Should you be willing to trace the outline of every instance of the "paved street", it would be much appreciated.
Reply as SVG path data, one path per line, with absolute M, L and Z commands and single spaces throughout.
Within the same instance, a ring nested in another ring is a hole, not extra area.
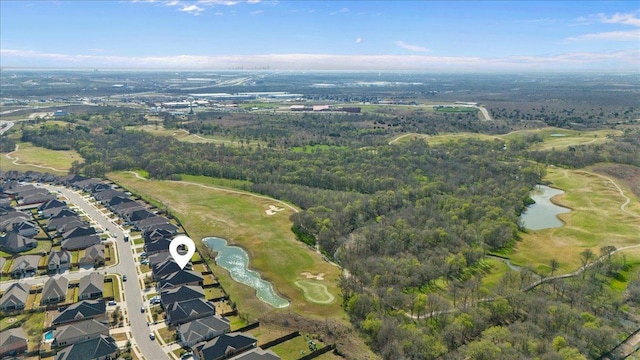
M 150 329 L 147 325 L 147 316 L 139 311 L 143 305 L 143 294 L 136 269 L 136 266 L 130 243 L 124 241 L 124 232 L 120 227 L 116 225 L 104 214 L 95 207 L 85 198 L 78 193 L 66 188 L 47 185 L 41 185 L 53 192 L 60 190 L 61 194 L 65 196 L 69 199 L 69 203 L 74 204 L 81 208 L 87 215 L 96 221 L 98 225 L 102 227 L 116 238 L 119 259 L 119 263 L 115 266 L 107 269 L 105 273 L 113 273 L 127 276 L 128 281 L 124 282 L 124 295 L 130 323 L 130 328 L 134 338 L 133 345 L 137 344 L 141 350 L 145 359 L 162 360 L 166 360 L 170 359 L 157 341 L 154 341 L 149 338 Z

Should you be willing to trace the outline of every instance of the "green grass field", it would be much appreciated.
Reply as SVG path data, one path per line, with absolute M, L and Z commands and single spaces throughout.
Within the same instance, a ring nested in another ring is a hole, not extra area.
M 406 134 L 398 136 L 391 140 L 394 143 L 408 142 L 417 138 L 424 138 L 427 143 L 431 145 L 437 145 L 453 141 L 457 141 L 469 139 L 490 140 L 498 139 L 506 141 L 515 140 L 521 137 L 530 136 L 536 134 L 542 138 L 542 142 L 538 142 L 531 145 L 529 149 L 536 150 L 545 150 L 560 149 L 578 145 L 603 143 L 610 140 L 608 137 L 623 134 L 618 130 L 578 131 L 548 127 L 540 129 L 516 131 L 502 135 L 491 135 L 465 132 L 440 134 L 432 136 L 424 134 Z
M 108 177 L 133 192 L 150 197 L 167 206 L 178 216 L 191 237 L 202 247 L 201 239 L 208 236 L 217 236 L 227 239 L 230 243 L 242 246 L 248 253 L 251 259 L 252 268 L 258 271 L 265 280 L 272 282 L 277 292 L 291 302 L 291 310 L 307 316 L 329 316 L 341 318 L 345 316 L 338 300 L 329 305 L 322 305 L 311 302 L 306 299 L 303 291 L 294 284 L 301 272 L 324 273 L 329 293 L 338 294 L 337 280 L 340 272 L 338 268 L 324 261 L 321 256 L 297 240 L 290 229 L 292 224 L 289 218 L 293 210 L 287 207 L 282 211 L 270 216 L 265 213 L 270 204 L 285 207 L 274 200 L 245 193 L 229 192 L 208 188 L 206 184 L 193 182 L 149 181 L 141 180 L 129 173 L 111 173 Z M 231 279 L 227 272 L 217 266 L 211 268 L 241 312 L 256 318 L 275 309 L 257 299 L 253 289 L 237 283 Z
M 550 259 L 555 258 L 560 262 L 560 273 L 573 271 L 581 266 L 579 253 L 589 247 L 595 254 L 599 254 L 601 246 L 612 245 L 617 248 L 638 244 L 638 233 L 640 233 L 640 206 L 637 198 L 619 182 L 624 194 L 632 200 L 623 212 L 620 207 L 626 200 L 609 180 L 584 170 L 570 170 L 555 168 L 549 168 L 545 180 L 551 181 L 551 185 L 567 192 L 552 199 L 555 203 L 573 209 L 570 213 L 562 214 L 558 217 L 566 223 L 563 227 L 529 232 L 522 234 L 522 241 L 518 242 L 510 257 L 515 264 L 528 265 L 543 272 L 547 270 Z
M 243 144 L 242 142 L 234 139 L 220 136 L 213 136 L 207 135 L 191 134 L 187 131 L 183 129 L 166 129 L 161 125 L 143 125 L 139 126 L 131 126 L 126 129 L 133 130 L 140 130 L 161 136 L 170 136 L 180 141 L 195 143 L 214 143 L 238 146 L 244 145 Z M 263 146 L 267 144 L 259 141 L 252 140 L 248 146 L 253 146 L 260 144 Z M 248 145 L 245 142 L 244 146 Z
M 19 150 L 9 154 L 11 159 L 7 157 L 5 153 L 0 154 L 0 164 L 3 170 L 11 170 L 13 169 L 23 171 L 32 170 L 40 172 L 49 172 L 59 174 L 66 174 L 71 167 L 72 161 L 83 161 L 82 157 L 76 152 L 71 150 L 67 151 L 56 151 L 34 146 L 32 144 L 23 142 L 18 144 Z M 15 158 L 19 159 L 14 163 Z
M 322 304 L 330 304 L 335 300 L 335 296 L 328 291 L 327 286 L 321 283 L 307 280 L 297 280 L 294 284 L 303 290 L 305 298 L 310 301 L 315 303 Z

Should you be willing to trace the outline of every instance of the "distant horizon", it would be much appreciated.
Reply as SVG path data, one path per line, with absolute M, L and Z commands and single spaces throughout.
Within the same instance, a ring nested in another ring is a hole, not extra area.
M 285 71 L 359 71 L 553 72 L 593 71 L 606 72 L 640 72 L 640 4 L 632 1 L 329 1 L 243 0 L 183 0 L 61 1 L 1 0 L 0 5 L 0 62 L 4 68 L 172 69 L 197 70 L 246 68 Z
M 395 69 L 367 70 L 333 69 L 328 70 L 306 69 L 220 69 L 213 68 L 209 69 L 185 68 L 112 68 L 70 67 L 66 68 L 62 67 L 0 67 L 0 72 L 10 71 L 21 72 L 33 71 L 34 72 L 58 71 L 63 72 L 87 72 L 91 73 L 110 72 L 183 72 L 187 73 L 191 72 L 195 73 L 214 72 L 240 72 L 307 73 L 355 73 L 372 74 L 376 73 L 387 74 L 396 74 L 400 73 L 413 74 L 476 74 L 480 75 L 484 74 L 507 75 L 540 75 L 577 74 L 635 75 L 640 73 L 640 70 L 636 71 L 630 70 L 606 70 L 597 69 L 575 70 L 510 70 L 506 71 L 490 70 L 479 71 L 430 70 Z

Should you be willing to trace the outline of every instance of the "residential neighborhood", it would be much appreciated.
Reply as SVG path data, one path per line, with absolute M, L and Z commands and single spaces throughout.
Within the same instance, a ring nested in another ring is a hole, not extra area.
M 245 326 L 232 325 L 232 318 L 237 316 L 232 304 L 207 264 L 197 251 L 183 270 L 169 253 L 169 244 L 174 237 L 185 233 L 179 222 L 162 215 L 160 211 L 115 185 L 99 179 L 89 179 L 76 175 L 58 178 L 47 174 L 11 172 L 0 174 L 0 224 L 2 231 L 0 242 L 0 321 L 1 357 L 10 356 L 27 359 L 181 359 L 280 359 L 273 351 L 259 347 L 255 337 L 242 331 L 258 328 L 258 323 Z

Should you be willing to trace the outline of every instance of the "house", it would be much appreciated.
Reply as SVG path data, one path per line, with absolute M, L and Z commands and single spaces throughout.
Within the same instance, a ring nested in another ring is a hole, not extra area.
M 108 323 L 103 323 L 92 319 L 88 319 L 57 328 L 54 333 L 54 337 L 53 346 L 58 347 L 66 346 L 102 336 L 109 336 L 109 328 Z
M 61 207 L 63 208 L 59 208 L 51 209 L 51 213 L 48 217 L 51 219 L 66 217 L 73 216 L 77 216 L 78 214 L 74 212 L 74 211 L 67 207 Z M 43 216 L 48 215 L 48 210 L 47 210 L 43 212 Z
M 28 344 L 27 342 L 28 338 L 25 332 L 21 327 L 11 329 L 0 332 L 0 358 L 4 358 L 4 356 L 13 356 L 24 352 L 27 350 Z
M 70 220 L 58 227 L 56 231 L 59 234 L 63 234 L 68 232 L 76 228 L 82 228 L 87 227 L 90 225 L 88 223 L 80 218 L 77 219 L 74 217 Z M 67 219 L 66 217 L 63 219 Z
M 176 302 L 171 304 L 166 308 L 167 320 L 170 324 L 175 325 L 181 324 L 201 318 L 209 316 L 215 315 L 215 307 L 212 303 L 202 299 L 192 299 Z
M 201 343 L 196 346 L 196 351 L 194 351 L 194 357 L 198 360 L 219 360 L 229 358 L 235 354 L 239 354 L 245 351 L 255 348 L 257 343 L 257 339 L 247 334 L 235 332 L 233 333 L 227 333 L 208 341 L 205 343 Z
M 108 204 L 110 200 L 114 197 L 118 196 L 122 197 L 126 197 L 126 194 L 125 194 L 121 191 L 116 190 L 112 189 L 106 189 L 108 190 L 101 191 L 94 194 L 94 198 L 99 202 L 104 205 Z
M 121 204 L 128 203 L 134 203 L 138 205 L 142 205 L 129 197 L 123 194 L 122 195 L 118 195 L 111 198 L 105 205 L 107 207 L 111 209 Z
M 66 250 L 62 250 L 58 251 L 51 251 L 48 260 L 48 271 L 56 271 L 65 270 L 69 268 L 71 263 L 71 253 Z
M 0 299 L 0 310 L 5 311 L 9 311 L 20 310 L 24 309 L 29 294 L 29 290 L 30 286 L 24 283 L 17 282 L 9 286 Z
M 29 221 L 31 217 L 27 214 L 19 211 L 10 211 L 5 214 L 1 216 L 0 217 L 0 230 L 5 231 L 6 231 L 6 227 L 15 222 L 19 222 L 25 220 Z
M 136 230 L 140 230 L 141 231 L 144 229 L 151 227 L 155 225 L 159 225 L 169 223 L 168 219 L 162 216 L 161 216 L 156 215 L 139 221 L 138 222 L 135 226 Z
M 148 218 L 156 216 L 156 215 L 145 208 L 145 209 L 137 209 L 128 211 L 123 214 L 123 217 L 125 221 L 131 224 L 135 224 L 140 221 Z
M 172 256 L 164 261 L 160 263 L 152 265 L 152 272 L 154 280 L 158 280 L 167 275 L 178 272 L 178 271 L 183 270 L 175 261 Z M 187 270 L 191 270 L 192 266 L 190 262 L 183 267 Z
M 106 183 L 100 182 L 90 186 L 91 187 L 87 190 L 93 195 L 94 195 L 99 192 L 110 189 L 112 189 L 111 185 Z
M 96 233 L 94 228 L 89 226 L 85 226 L 81 227 L 77 227 L 67 231 L 62 235 L 63 239 L 67 239 L 75 237 L 86 236 L 92 235 Z
M 52 218 L 47 221 L 46 228 L 47 231 L 57 231 L 61 233 L 64 231 L 58 231 L 58 229 L 62 228 L 64 225 L 73 221 L 79 221 L 84 224 L 83 226 L 89 225 L 87 223 L 83 221 L 81 217 L 77 215 L 73 215 L 75 216 L 71 216 L 56 218 Z
M 186 286 L 181 286 L 164 290 L 160 293 L 161 301 L 162 306 L 166 309 L 170 305 L 175 302 L 196 299 L 205 299 L 205 294 L 203 288 L 199 286 L 192 286 L 184 285 Z
M 197 319 L 181 325 L 177 328 L 177 332 L 180 338 L 182 345 L 186 347 L 190 347 L 200 342 L 207 341 L 213 338 L 229 332 L 230 330 L 230 323 L 228 319 L 217 315 Z
M 96 272 L 92 272 L 88 275 L 84 276 L 80 279 L 79 288 L 79 300 L 83 300 L 97 298 L 103 296 L 104 280 L 104 275 L 100 273 Z
M 23 220 L 19 221 L 15 221 L 6 227 L 5 230 L 9 232 L 15 232 L 22 236 L 29 237 L 33 237 L 37 235 L 40 230 L 39 226 L 35 222 L 28 220 Z
M 14 260 L 12 265 L 11 272 L 12 277 L 17 278 L 26 275 L 33 275 L 37 271 L 41 256 L 39 255 L 22 255 L 15 259 Z
M 7 232 L 4 236 L 0 237 L 0 248 L 8 252 L 17 253 L 27 251 L 36 248 L 38 244 L 36 240 L 30 237 L 26 237 L 15 232 Z
M 50 277 L 45 283 L 42 292 L 40 304 L 43 305 L 53 304 L 65 301 L 69 282 L 67 278 L 63 276 L 58 278 Z
M 168 222 L 165 223 L 149 225 L 144 227 L 140 227 L 139 231 L 142 231 L 143 235 L 155 231 L 162 231 L 166 234 L 165 237 L 172 237 L 178 233 L 178 227 L 175 225 Z
M 160 289 L 164 290 L 165 289 L 182 285 L 196 285 L 203 286 L 203 278 L 201 274 L 197 272 L 190 270 L 183 270 L 181 271 L 167 275 L 159 280 L 158 284 Z
M 78 250 L 87 248 L 101 243 L 101 240 L 99 236 L 94 234 L 94 235 L 83 236 L 73 237 L 62 241 L 61 245 L 62 249 L 69 250 Z
M 102 180 L 100 179 L 95 178 L 92 178 L 88 179 L 74 182 L 72 186 L 75 189 L 80 189 L 84 191 L 88 191 L 90 190 L 96 185 L 102 182 Z
M 229 360 L 279 360 L 282 359 L 271 350 L 264 350 L 258 347 L 243 353 L 232 358 Z
M 38 212 L 42 218 L 50 218 L 59 217 L 72 216 L 76 213 L 72 210 L 65 204 L 64 206 L 45 209 Z M 72 211 L 73 215 L 69 215 Z
M 46 194 L 44 193 L 33 193 L 28 196 L 25 197 L 17 202 L 23 206 L 28 205 L 35 205 L 44 203 L 48 201 L 56 198 L 55 195 L 51 194 L 47 192 Z
M 123 218 L 125 213 L 136 210 L 140 210 L 145 209 L 145 207 L 139 203 L 135 201 L 131 200 L 132 201 L 125 201 L 113 206 L 113 207 L 109 209 L 111 210 L 119 216 Z
M 100 336 L 92 339 L 79 342 L 72 345 L 57 353 L 55 360 L 75 360 L 79 359 L 86 360 L 98 360 L 115 359 L 118 351 L 115 339 L 109 336 L 101 335 Z
M 172 235 L 169 231 L 160 229 L 155 229 L 154 227 L 154 230 L 148 230 L 145 232 L 143 232 L 143 237 L 145 241 L 145 243 L 149 243 L 155 241 L 165 238 L 171 239 Z
M 162 238 L 162 239 L 147 243 L 144 246 L 145 251 L 149 254 L 155 254 L 161 252 L 168 252 L 169 250 L 169 244 L 171 243 L 171 239 L 167 238 Z
M 84 250 L 84 254 L 79 260 L 79 266 L 84 267 L 90 266 L 95 267 L 99 266 L 104 265 L 105 261 L 105 246 L 102 244 L 96 244 L 89 247 Z
M 67 205 L 66 203 L 57 199 L 53 199 L 38 207 L 38 212 L 42 212 L 45 210 L 53 209 L 57 208 L 66 207 Z
M 161 252 L 157 253 L 148 255 L 149 264 L 150 268 L 165 261 L 171 258 L 171 257 L 170 253 L 166 252 Z
M 59 178 L 59 180 L 63 185 L 68 186 L 72 186 L 74 183 L 88 179 L 89 178 L 76 174 L 72 174 Z
M 53 325 L 60 325 L 88 319 L 95 319 L 98 321 L 107 320 L 106 311 L 106 304 L 104 300 L 98 299 L 100 300 L 85 300 L 72 304 L 59 314 L 52 322 Z

